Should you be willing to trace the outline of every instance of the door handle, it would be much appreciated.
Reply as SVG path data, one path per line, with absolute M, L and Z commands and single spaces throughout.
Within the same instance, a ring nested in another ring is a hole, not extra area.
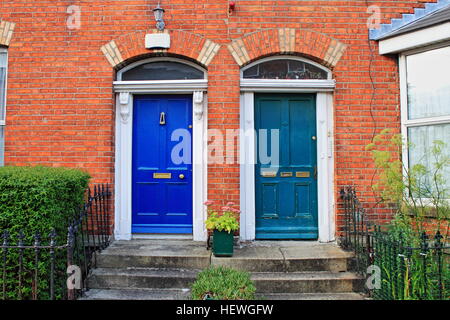
M 180 179 L 184 179 L 185 177 L 185 175 L 184 174 L 180 174 L 179 177 Z
M 317 165 L 315 165 L 314 168 L 314 179 L 318 180 L 317 179 Z

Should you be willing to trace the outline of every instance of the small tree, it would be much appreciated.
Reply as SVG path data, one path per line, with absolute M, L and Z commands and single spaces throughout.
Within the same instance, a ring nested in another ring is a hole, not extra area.
M 444 153 L 445 143 L 441 141 L 434 141 L 430 150 L 426 150 L 433 160 L 432 164 L 427 166 L 422 163 L 425 156 L 417 163 L 407 168 L 403 163 L 400 154 L 405 146 L 401 134 L 393 134 L 389 129 L 385 129 L 374 138 L 373 142 L 366 147 L 372 154 L 376 168 L 379 173 L 379 181 L 372 187 L 380 196 L 382 201 L 394 205 L 396 212 L 392 225 L 393 229 L 400 229 L 404 231 L 424 231 L 424 218 L 432 213 L 437 221 L 438 231 L 443 221 L 450 219 L 450 194 L 445 182 L 444 173 L 450 167 L 450 157 Z M 412 230 L 413 225 L 419 230 Z M 448 226 L 445 238 L 448 236 Z M 412 144 L 407 147 L 414 148 Z
M 442 292 L 442 297 L 448 297 L 448 282 L 449 276 L 448 261 L 435 251 L 431 250 L 424 255 L 422 250 L 407 250 L 412 247 L 421 248 L 427 240 L 424 232 L 432 231 L 425 223 L 425 218 L 432 215 L 437 222 L 437 230 L 443 231 L 444 242 L 448 241 L 450 210 L 450 194 L 443 175 L 450 166 L 450 157 L 444 153 L 445 144 L 441 141 L 435 141 L 430 149 L 413 166 L 405 167 L 400 156 L 405 145 L 400 134 L 392 134 L 388 128 L 375 137 L 372 143 L 367 146 L 367 150 L 371 151 L 379 177 L 378 182 L 372 187 L 380 196 L 382 202 L 394 205 L 396 213 L 386 232 L 376 232 L 375 236 L 381 244 L 392 249 L 386 250 L 375 247 L 375 263 L 382 271 L 382 285 L 386 290 L 375 291 L 375 295 L 383 298 L 387 296 L 393 299 L 438 299 L 437 292 Z M 391 255 L 394 247 L 402 253 L 402 257 L 398 254 Z M 439 273 L 441 281 L 436 280 Z M 428 155 L 428 164 L 424 159 Z M 406 147 L 415 148 L 412 144 Z

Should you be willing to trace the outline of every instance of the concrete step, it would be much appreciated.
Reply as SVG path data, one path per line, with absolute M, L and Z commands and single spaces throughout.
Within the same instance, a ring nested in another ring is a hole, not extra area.
M 245 244 L 235 249 L 235 252 L 232 258 L 215 257 L 211 256 L 211 265 L 221 265 L 252 272 L 295 272 L 318 271 L 343 272 L 351 270 L 353 254 L 344 251 L 335 244 L 324 244 L 316 242 L 271 241 L 262 241 L 254 243 Z
M 92 289 L 88 290 L 85 294 L 80 300 L 186 300 L 190 299 L 190 289 L 136 289 L 116 288 L 113 289 Z
M 137 268 L 122 268 L 118 269 L 114 268 L 97 268 L 92 271 L 88 278 L 88 287 L 94 289 L 123 288 L 134 289 L 138 288 L 142 289 L 155 288 L 178 288 L 190 288 L 191 284 L 194 282 L 199 271 L 176 269 L 159 269 Z
M 258 293 L 336 293 L 357 292 L 361 292 L 363 288 L 363 278 L 354 273 L 348 272 L 335 273 L 327 272 L 291 272 L 287 273 L 252 273 L 251 277 L 255 284 Z
M 131 241 L 116 241 L 101 253 L 97 257 L 97 267 L 102 268 L 125 268 L 129 267 L 140 268 L 170 268 L 193 269 L 202 269 L 207 268 L 210 264 L 210 251 L 206 250 L 205 244 L 186 240 L 151 240 L 133 240 Z
M 97 256 L 97 267 L 104 268 L 125 268 L 129 267 L 140 268 L 164 268 L 203 269 L 211 265 L 217 266 L 221 265 L 251 272 L 291 272 L 324 271 L 336 272 L 351 271 L 353 254 L 344 251 L 334 244 L 322 244 L 315 242 L 294 242 L 284 241 L 280 242 L 266 241 L 255 244 L 246 244 L 236 247 L 233 257 L 216 257 L 201 244 L 187 240 L 173 240 L 169 241 L 157 240 L 134 240 L 130 241 L 116 241 L 109 247 Z
M 282 301 L 291 300 L 363 300 L 368 299 L 364 295 L 357 293 L 348 292 L 350 293 L 293 293 L 289 294 L 285 293 L 274 293 L 258 294 L 255 298 L 262 300 L 284 300 Z
M 82 298 L 78 300 L 190 300 L 190 289 L 137 289 L 115 288 L 113 289 L 89 289 Z M 285 293 L 268 293 L 264 294 L 257 294 L 255 299 L 262 300 L 335 300 L 365 300 L 367 298 L 361 294 L 355 293 L 293 293 L 289 294 Z
M 259 293 L 333 293 L 361 291 L 363 279 L 354 273 L 346 272 L 339 273 L 323 272 L 304 272 L 298 273 L 294 272 L 284 273 L 252 273 L 251 276 Z M 189 288 L 195 280 L 199 270 L 163 269 L 131 268 L 120 269 L 108 268 L 100 268 L 93 270 L 88 279 L 88 287 L 94 289 L 123 288 L 133 289 L 166 288 Z
M 353 292 L 361 292 L 363 288 L 363 279 L 351 271 L 353 255 L 340 249 L 335 243 L 323 244 L 316 242 L 278 241 L 261 241 L 241 244 L 235 247 L 234 256 L 225 258 L 215 257 L 206 249 L 204 244 L 187 240 L 133 240 L 131 241 L 115 241 L 97 256 L 97 268 L 93 269 L 88 279 L 89 291 L 85 299 L 185 299 L 189 297 L 189 289 L 200 271 L 212 265 L 216 266 L 220 265 L 250 272 L 259 296 L 264 296 L 268 299 L 281 299 L 285 300 L 298 299 L 347 299 L 360 298 L 360 295 Z

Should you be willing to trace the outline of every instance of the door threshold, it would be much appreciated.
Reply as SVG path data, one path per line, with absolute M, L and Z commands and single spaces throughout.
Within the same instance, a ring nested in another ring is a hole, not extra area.
M 190 234 L 132 234 L 132 239 L 166 239 L 189 240 L 193 240 L 193 236 Z
M 332 244 L 337 245 L 337 241 L 326 242 L 322 242 L 318 240 L 263 240 L 259 240 L 245 241 L 241 241 L 240 244 L 242 246 L 266 247 L 308 247 L 312 247 Z

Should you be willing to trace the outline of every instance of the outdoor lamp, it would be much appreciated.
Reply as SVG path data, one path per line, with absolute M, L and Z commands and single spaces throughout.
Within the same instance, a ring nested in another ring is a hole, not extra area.
M 159 2 L 157 6 L 157 7 L 153 9 L 154 16 L 156 21 L 156 27 L 159 31 L 163 31 L 165 27 L 165 24 L 163 20 L 163 17 L 165 10 L 161 8 Z

